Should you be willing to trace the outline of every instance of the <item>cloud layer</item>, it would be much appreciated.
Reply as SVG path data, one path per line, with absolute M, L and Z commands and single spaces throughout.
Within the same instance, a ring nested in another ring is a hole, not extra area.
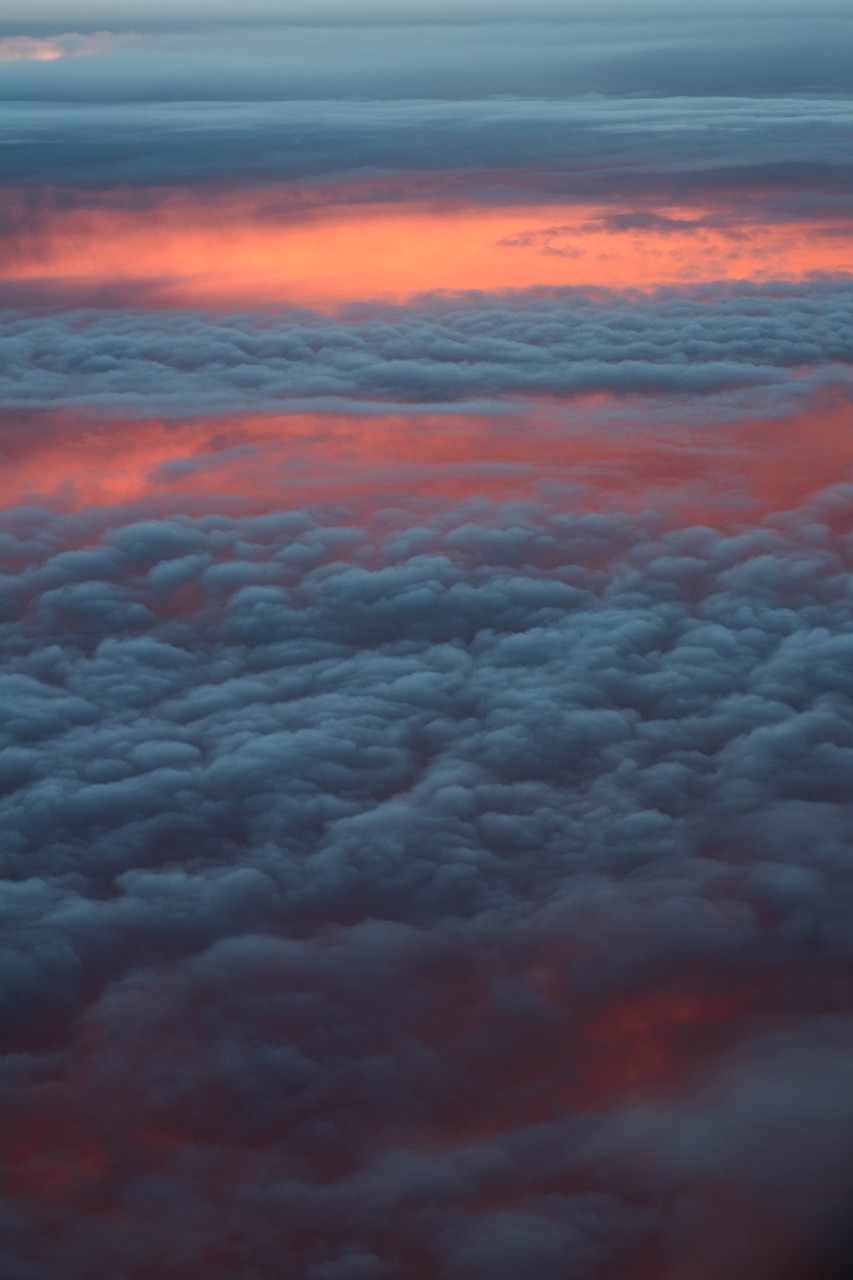
M 853 743 L 848 674 L 852 628 L 848 538 L 826 529 L 849 518 L 849 494 L 841 491 L 807 522 L 725 538 L 701 527 L 657 535 L 650 524 L 473 507 L 407 521 L 403 512 L 378 514 L 372 530 L 302 514 L 111 523 L 22 511 L 7 518 L 4 647 L 5 1011 L 13 1139 L 7 1149 L 7 1275 L 77 1280 L 104 1268 L 129 1277 L 290 1274 L 296 1277 L 554 1277 L 634 1275 L 666 1258 L 667 1274 L 689 1274 L 697 1250 L 709 1275 L 777 1276 L 781 1251 L 808 1251 L 853 1170 L 850 1094 L 848 780 Z M 769 1211 L 776 1236 L 767 1241 L 755 1225 Z M 714 1213 L 726 1220 L 726 1243 L 714 1239 Z
M 2 170 L 0 177 L 0 827 L 0 1276 L 19 1280 L 841 1280 L 853 1261 L 853 877 L 850 779 L 853 766 L 853 520 L 850 16 L 840 2 L 658 4 L 389 3 L 197 0 L 42 2 L 36 15 L 13 2 L 0 19 Z
M 251 14 L 231 10 L 231 21 L 218 22 L 209 7 L 181 18 L 170 5 L 167 18 L 148 7 L 89 13 L 99 26 L 147 28 L 145 44 L 90 63 L 84 75 L 62 60 L 45 75 L 45 68 L 21 62 L 3 78 L 5 99 L 96 101 L 385 99 L 415 98 L 466 99 L 506 95 L 563 98 L 582 94 L 720 96 L 850 93 L 852 85 L 847 49 L 851 27 L 849 13 L 839 0 L 821 6 L 821 12 L 766 10 L 766 4 L 732 14 L 729 4 L 712 11 L 636 10 L 554 12 L 554 4 L 522 13 L 506 3 L 494 18 L 475 5 L 467 11 L 444 2 L 427 12 L 399 4 L 373 7 L 335 6 L 343 19 L 335 22 L 334 9 L 307 12 L 304 7 L 252 25 Z M 31 30 L 31 12 L 9 35 Z M 85 11 L 74 7 L 74 27 L 84 24 Z M 39 12 L 40 26 L 51 11 Z
M 803 382 L 803 372 L 816 369 L 827 383 L 847 383 L 853 350 L 853 285 L 827 281 L 810 285 L 739 286 L 664 292 L 654 298 L 564 289 L 545 294 L 439 299 L 425 306 L 367 309 L 365 314 L 335 319 L 302 312 L 291 316 L 178 314 L 162 315 L 94 311 L 43 316 L 0 312 L 0 335 L 7 355 L 0 377 L 0 400 L 11 407 L 121 405 L 124 411 L 192 416 L 202 413 L 273 410 L 288 402 L 336 399 L 431 404 L 519 395 L 576 396 L 590 393 L 704 395 L 746 388 L 771 389 L 794 400 L 814 388 L 814 380 Z
M 760 197 L 784 196 L 787 189 L 808 194 L 797 205 L 799 216 L 815 216 L 829 196 L 848 198 L 853 185 L 849 148 L 851 109 L 848 97 L 655 97 L 635 99 L 530 95 L 503 99 L 413 101 L 411 88 L 402 101 L 323 101 L 205 102 L 161 101 L 104 105 L 85 102 L 9 102 L 3 107 L 11 140 L 4 158 L 4 184 L 23 181 L 71 185 L 178 182 L 239 174 L 251 178 L 302 180 L 330 174 L 441 176 L 471 191 L 483 186 L 488 200 L 509 192 L 624 201 L 644 196 L 681 203 L 699 194 L 729 193 L 741 215 Z M 411 187 L 397 188 L 408 199 Z

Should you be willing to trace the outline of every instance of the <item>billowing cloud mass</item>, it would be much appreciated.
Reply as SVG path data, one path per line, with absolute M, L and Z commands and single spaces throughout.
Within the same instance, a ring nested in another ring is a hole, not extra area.
M 130 1277 L 292 1272 L 303 1275 L 621 1275 L 665 1248 L 680 1267 L 701 1250 L 713 1275 L 729 1264 L 769 1276 L 791 1250 L 805 1250 L 849 1175 L 851 1022 L 846 1003 L 851 895 L 845 821 L 853 728 L 846 702 L 852 615 L 845 541 L 825 526 L 850 512 L 842 490 L 812 521 L 725 538 L 705 527 L 657 533 L 649 523 L 477 506 L 408 523 L 400 513 L 378 512 L 370 530 L 293 511 L 248 519 L 96 520 L 25 511 L 9 516 L 8 556 L 22 571 L 5 585 L 4 750 L 7 944 L 4 977 L 13 1122 L 8 1170 L 10 1209 L 37 1275 L 88 1275 L 96 1263 Z M 764 1213 L 776 1226 L 768 1249 L 758 1229 Z
M 283 402 L 336 397 L 422 405 L 512 395 L 576 396 L 594 392 L 706 394 L 746 388 L 771 388 L 795 397 L 816 380 L 849 387 L 853 351 L 853 283 L 824 281 L 806 287 L 783 284 L 664 292 L 654 297 L 566 289 L 538 295 L 462 297 L 332 318 L 303 313 L 287 316 L 123 313 L 88 311 L 47 315 L 0 313 L 0 332 L 7 358 L 0 375 L 0 396 L 11 407 L 116 405 L 178 416 L 280 407 Z
M 853 701 L 853 437 L 849 16 L 844 9 L 619 7 L 400 6 L 128 5 L 52 2 L 37 17 L 9 11 L 0 27 L 5 137 L 0 184 L 0 825 L 0 1276 L 21 1280 L 838 1280 L 853 1267 Z

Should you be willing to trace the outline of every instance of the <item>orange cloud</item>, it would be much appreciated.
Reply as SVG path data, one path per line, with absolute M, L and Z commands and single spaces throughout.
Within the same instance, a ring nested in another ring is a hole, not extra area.
M 702 222 L 709 210 L 674 208 L 659 209 L 660 227 L 631 228 L 586 205 L 485 208 L 422 201 L 331 206 L 277 214 L 274 193 L 197 196 L 181 192 L 163 196 L 150 208 L 56 209 L 41 220 L 37 231 L 18 236 L 8 247 L 5 279 L 85 290 L 121 286 L 158 306 L 249 306 L 289 303 L 329 306 L 360 298 L 404 299 L 427 290 L 487 290 L 568 285 L 651 288 L 658 285 L 716 279 L 800 278 L 811 272 L 842 272 L 849 268 L 849 228 L 806 224 L 743 223 L 736 234 Z
M 493 420 L 481 415 L 396 413 L 378 417 L 307 414 L 216 417 L 180 423 L 154 419 L 127 422 L 51 414 L 11 427 L 0 478 L 0 504 L 15 505 L 36 502 L 64 510 L 141 501 L 169 510 L 182 503 L 196 509 L 259 510 L 329 501 L 367 507 L 410 500 L 529 497 L 545 488 L 577 491 L 577 505 L 629 510 L 660 509 L 677 518 L 726 525 L 801 504 L 816 493 L 853 476 L 853 407 L 828 399 L 796 415 L 707 426 L 687 432 L 671 427 L 654 430 L 638 404 L 636 429 L 607 427 L 604 419 L 615 403 L 606 396 L 589 396 L 563 412 L 544 401 L 519 420 Z M 627 423 L 631 401 L 621 401 L 622 420 Z

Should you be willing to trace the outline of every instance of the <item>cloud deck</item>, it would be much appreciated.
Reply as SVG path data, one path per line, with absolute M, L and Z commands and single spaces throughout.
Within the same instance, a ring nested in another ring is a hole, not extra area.
M 849 19 L 843 11 L 598 13 L 333 11 L 124 8 L 54 2 L 39 19 L 11 11 L 0 29 L 5 135 L 0 173 L 0 451 L 0 815 L 4 837 L 0 867 L 0 1272 L 11 1280 L 809 1280 L 843 1274 L 853 1176 L 853 1037 L 851 332 Z

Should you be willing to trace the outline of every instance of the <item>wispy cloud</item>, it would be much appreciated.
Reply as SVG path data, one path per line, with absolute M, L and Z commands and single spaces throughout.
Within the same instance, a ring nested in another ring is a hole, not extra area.
M 107 31 L 100 31 L 89 34 L 65 33 L 46 37 L 16 36 L 0 38 L 0 63 L 16 62 L 51 61 L 71 57 L 87 57 L 109 52 L 117 45 L 125 43 L 132 37 Z

